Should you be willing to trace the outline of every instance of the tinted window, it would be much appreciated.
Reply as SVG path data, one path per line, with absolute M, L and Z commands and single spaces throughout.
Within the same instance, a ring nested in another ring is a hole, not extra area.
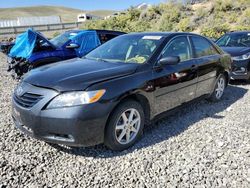
M 216 42 L 219 46 L 226 47 L 250 47 L 250 32 L 248 33 L 235 33 L 227 34 L 223 36 Z
M 100 33 L 99 38 L 102 44 L 116 37 L 117 37 L 117 35 L 111 34 L 101 34 Z
M 214 48 L 210 42 L 205 39 L 201 37 L 192 36 L 191 38 L 193 43 L 196 56 L 197 57 L 207 56 L 212 55 L 218 54 L 218 53 L 215 48 Z
M 163 57 L 175 56 L 179 56 L 181 61 L 185 61 L 191 59 L 191 52 L 189 44 L 187 37 L 183 37 L 178 37 L 174 39 L 169 43 L 167 45 L 163 52 L 162 57 L 165 58 Z

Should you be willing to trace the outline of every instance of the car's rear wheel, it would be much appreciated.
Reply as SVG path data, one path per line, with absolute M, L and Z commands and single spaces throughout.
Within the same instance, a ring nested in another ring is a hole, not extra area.
M 141 105 L 138 102 L 131 100 L 125 102 L 118 106 L 112 114 L 107 125 L 105 133 L 105 137 L 104 144 L 108 147 L 113 150 L 123 150 L 128 148 L 134 144 L 141 136 L 143 132 L 144 125 L 145 119 L 144 112 Z
M 218 78 L 216 82 L 214 90 L 209 99 L 210 100 L 214 102 L 219 101 L 222 97 L 224 93 L 226 86 L 226 78 L 225 76 L 221 74 Z

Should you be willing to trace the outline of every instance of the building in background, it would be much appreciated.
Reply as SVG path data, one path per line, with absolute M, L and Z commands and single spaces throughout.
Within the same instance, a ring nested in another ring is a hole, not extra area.
M 99 16 L 98 16 L 85 13 L 81 13 L 83 14 L 79 14 L 77 20 L 79 22 L 85 22 L 89 20 L 99 20 L 104 18 Z

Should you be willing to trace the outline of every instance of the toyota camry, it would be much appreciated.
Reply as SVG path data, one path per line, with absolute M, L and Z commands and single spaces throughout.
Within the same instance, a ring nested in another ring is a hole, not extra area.
M 165 112 L 175 109 L 196 99 L 207 98 L 213 101 L 217 101 L 221 99 L 228 82 L 231 65 L 230 55 L 224 53 L 221 49 L 208 39 L 199 35 L 188 33 L 134 33 L 117 37 L 88 53 L 85 57 L 48 65 L 30 71 L 23 79 L 14 91 L 12 100 L 13 108 L 13 117 L 16 127 L 26 134 L 38 139 L 53 143 L 72 146 L 89 146 L 103 143 L 113 150 L 123 150 L 133 145 L 143 134 L 144 126 Z

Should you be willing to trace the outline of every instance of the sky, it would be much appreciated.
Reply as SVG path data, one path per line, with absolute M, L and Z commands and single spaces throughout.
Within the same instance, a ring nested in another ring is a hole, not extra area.
M 164 2 L 164 0 L 8 0 L 3 3 L 0 3 L 0 8 L 4 8 L 23 7 L 27 6 L 46 5 L 63 6 L 68 7 L 75 8 L 83 10 L 94 10 L 101 9 L 118 10 L 122 10 L 134 5 L 134 6 L 139 4 L 142 3 L 156 4 L 160 2 Z

